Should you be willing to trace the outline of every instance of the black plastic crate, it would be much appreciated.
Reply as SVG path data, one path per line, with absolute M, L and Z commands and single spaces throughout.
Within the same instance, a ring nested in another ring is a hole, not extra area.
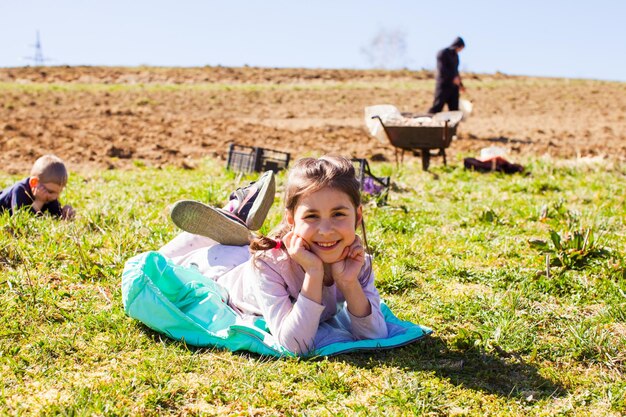
M 390 177 L 378 177 L 372 174 L 367 159 L 362 158 L 353 158 L 352 161 L 355 165 L 356 175 L 361 185 L 361 189 L 362 193 L 374 199 L 378 205 L 382 205 L 386 204 L 390 186 Z
M 230 144 L 227 162 L 227 168 L 239 172 L 264 172 L 270 170 L 277 172 L 288 167 L 290 159 L 290 154 L 285 152 L 258 147 L 253 147 L 234 144 Z

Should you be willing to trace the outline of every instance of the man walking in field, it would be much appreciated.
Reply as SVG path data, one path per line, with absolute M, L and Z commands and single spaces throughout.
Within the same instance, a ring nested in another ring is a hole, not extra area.
M 465 91 L 458 71 L 459 61 L 458 53 L 464 49 L 465 43 L 461 37 L 457 37 L 450 46 L 439 51 L 437 55 L 437 67 L 436 86 L 433 104 L 428 113 L 436 113 L 441 112 L 446 103 L 449 111 L 459 110 L 459 91 Z

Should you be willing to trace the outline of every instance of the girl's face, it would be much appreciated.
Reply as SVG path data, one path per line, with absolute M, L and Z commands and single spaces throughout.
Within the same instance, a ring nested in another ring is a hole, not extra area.
M 324 188 L 317 191 L 301 197 L 293 213 L 287 212 L 287 222 L 291 225 L 294 232 L 306 241 L 311 251 L 319 257 L 323 262 L 328 264 L 336 262 L 341 258 L 344 248 L 354 243 L 356 226 L 362 217 L 362 207 L 355 208 L 349 196 L 344 192 L 330 188 Z

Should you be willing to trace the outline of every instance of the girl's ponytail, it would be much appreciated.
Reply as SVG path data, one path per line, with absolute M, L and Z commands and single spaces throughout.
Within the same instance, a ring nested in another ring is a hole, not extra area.
M 258 236 L 251 241 L 249 246 L 251 251 L 255 252 L 258 251 L 263 251 L 281 247 L 281 241 L 273 239 L 267 236 Z
M 249 247 L 252 252 L 263 251 L 274 249 L 278 249 L 282 248 L 282 238 L 289 230 L 289 226 L 285 224 L 280 224 L 276 229 L 270 232 L 269 236 L 262 236 L 264 235 L 255 236 L 251 241 Z

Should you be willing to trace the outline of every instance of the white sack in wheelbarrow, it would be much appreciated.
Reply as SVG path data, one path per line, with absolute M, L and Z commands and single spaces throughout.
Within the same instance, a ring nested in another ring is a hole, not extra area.
M 372 119 L 373 116 L 379 116 L 384 123 L 392 119 L 401 119 L 402 115 L 398 109 L 395 106 L 387 104 L 376 105 L 365 107 L 364 114 L 364 121 L 370 135 L 382 142 L 387 144 L 389 141 L 383 127 L 378 119 Z

